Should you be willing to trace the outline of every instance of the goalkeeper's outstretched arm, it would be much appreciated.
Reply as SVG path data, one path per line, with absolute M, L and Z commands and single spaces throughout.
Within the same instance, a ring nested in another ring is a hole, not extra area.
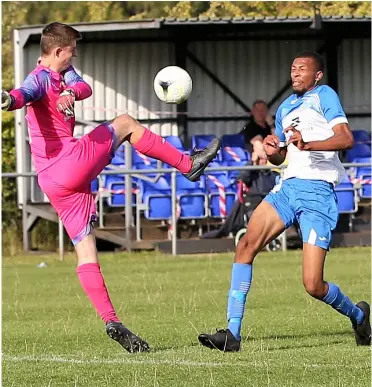
M 22 108 L 27 104 L 31 102 L 35 101 L 41 98 L 45 94 L 45 89 L 44 85 L 40 82 L 35 74 L 29 74 L 24 81 L 20 88 L 11 90 L 10 92 L 3 90 L 1 92 L 1 106 L 2 110 L 7 110 L 11 111 Z

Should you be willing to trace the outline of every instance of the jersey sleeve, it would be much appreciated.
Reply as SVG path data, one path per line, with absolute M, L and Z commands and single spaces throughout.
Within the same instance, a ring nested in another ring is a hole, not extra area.
M 329 124 L 333 127 L 338 124 L 343 123 L 348 123 L 348 121 L 345 114 L 339 98 L 336 92 L 332 88 L 325 86 L 323 90 L 319 94 L 322 111 L 324 116 Z
M 30 73 L 26 78 L 22 84 L 20 88 L 11 90 L 9 94 L 11 95 L 12 101 L 10 106 L 8 110 L 10 111 L 22 108 L 27 104 L 39 100 L 44 95 L 45 91 L 45 84 L 39 78 L 36 73 Z
M 275 119 L 275 135 L 279 137 L 280 143 L 279 145 L 281 148 L 286 146 L 286 141 L 285 136 L 283 132 L 282 119 L 282 111 L 281 106 L 280 106 L 277 111 Z
M 91 96 L 92 94 L 92 89 L 75 70 L 71 65 L 64 74 L 64 78 L 67 88 L 73 91 L 77 100 L 82 100 L 87 98 Z

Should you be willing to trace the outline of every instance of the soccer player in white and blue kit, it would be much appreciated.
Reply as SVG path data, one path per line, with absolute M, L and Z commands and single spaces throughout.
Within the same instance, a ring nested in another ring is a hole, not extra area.
M 228 328 L 220 330 L 213 334 L 199 334 L 199 340 L 201 344 L 212 349 L 235 352 L 240 350 L 241 344 L 240 333 L 247 295 L 252 282 L 252 265 L 255 257 L 262 248 L 297 220 L 300 226 L 303 242 L 303 284 L 308 294 L 330 306 L 351 320 L 357 345 L 371 345 L 370 307 L 367 302 L 361 301 L 355 305 L 340 289 L 336 284 L 324 281 L 324 263 L 331 239 L 331 235 L 338 221 L 338 208 L 334 187 L 342 178 L 345 171 L 338 158 L 337 151 L 349 149 L 353 146 L 354 142 L 346 117 L 338 97 L 334 90 L 327 86 L 317 84 L 323 76 L 324 64 L 322 57 L 315 52 L 305 52 L 298 55 L 293 62 L 291 69 L 292 86 L 294 93 L 281 104 L 276 115 L 276 133 L 265 138 L 264 145 L 269 161 L 278 166 L 288 157 L 288 166 L 285 170 L 282 180 L 256 209 L 249 222 L 246 233 L 237 246 L 232 272 L 227 311 Z

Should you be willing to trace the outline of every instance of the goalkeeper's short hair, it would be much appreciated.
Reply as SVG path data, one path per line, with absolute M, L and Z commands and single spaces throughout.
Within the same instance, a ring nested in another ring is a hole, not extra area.
M 75 41 L 82 39 L 81 33 L 69 25 L 57 22 L 52 22 L 43 28 L 40 44 L 42 54 L 49 54 L 53 48 L 58 47 L 66 47 L 70 45 Z

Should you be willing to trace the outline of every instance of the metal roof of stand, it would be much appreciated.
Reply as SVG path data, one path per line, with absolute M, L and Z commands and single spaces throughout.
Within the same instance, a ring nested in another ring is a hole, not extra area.
M 213 17 L 177 18 L 165 18 L 159 19 L 164 25 L 171 24 L 212 24 L 216 23 L 221 24 L 248 24 L 271 23 L 285 23 L 308 22 L 312 22 L 314 18 L 309 16 L 288 16 L 290 17 L 282 16 L 269 16 L 261 17 L 258 16 L 254 17 Z M 364 21 L 371 20 L 371 16 L 364 16 L 356 17 L 349 15 L 351 16 L 322 16 L 322 20 L 325 22 L 334 21 Z
M 163 40 L 186 39 L 190 41 L 225 39 L 275 39 L 324 36 L 330 32 L 344 38 L 359 38 L 371 36 L 371 16 L 325 16 L 315 15 L 315 17 L 277 17 L 273 16 L 265 17 L 222 17 L 168 18 L 96 22 L 78 23 L 70 23 L 83 34 L 84 40 L 97 42 L 101 40 L 117 41 L 150 40 Z M 43 25 L 19 26 L 19 42 L 22 47 L 28 43 L 39 41 Z M 346 22 L 350 28 L 344 27 Z

